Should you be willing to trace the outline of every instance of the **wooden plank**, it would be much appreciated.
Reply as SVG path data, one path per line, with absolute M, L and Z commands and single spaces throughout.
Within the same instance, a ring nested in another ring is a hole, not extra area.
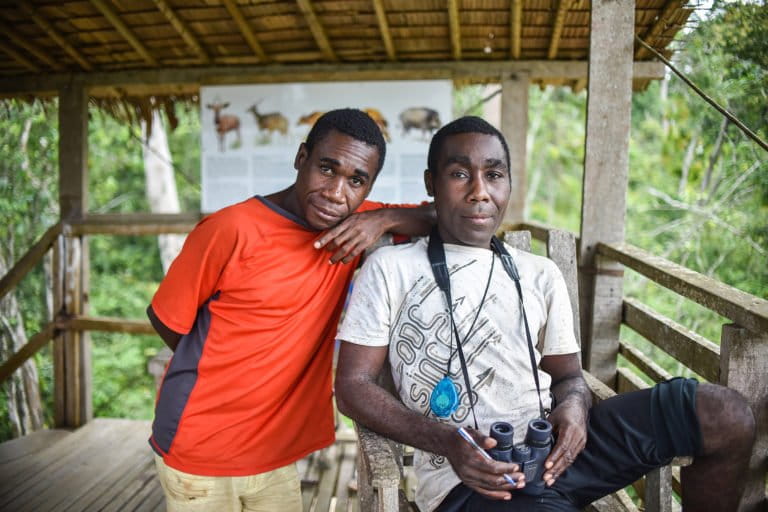
M 39 263 L 47 252 L 52 246 L 58 236 L 62 231 L 62 223 L 58 222 L 49 228 L 45 232 L 0 280 L 0 300 L 19 283 L 28 272 L 38 263 Z
M 519 59 L 521 54 L 522 13 L 522 0 L 512 0 L 510 7 L 510 53 L 512 59 Z
M 33 55 L 38 59 L 57 71 L 62 71 L 64 68 L 59 62 L 52 58 L 46 50 L 33 43 L 30 38 L 18 32 L 4 22 L 0 20 L 0 32 L 13 42 Z
M 598 379 L 588 372 L 583 370 L 582 373 L 585 380 L 592 393 L 594 403 L 596 403 L 616 395 L 616 392 Z
M 302 501 L 304 511 L 309 511 L 315 498 L 321 473 L 321 469 L 319 464 L 320 452 L 315 452 L 304 459 L 308 460 L 306 472 L 301 479 Z
M 579 255 L 580 271 L 579 284 L 583 359 L 588 370 L 604 383 L 612 383 L 616 375 L 616 360 L 621 313 L 623 276 L 620 267 L 597 259 L 596 244 L 601 241 L 619 242 L 624 240 L 632 86 L 632 59 L 635 5 L 633 0 L 593 0 L 591 4 L 588 91 L 586 134 Z
M 119 332 L 135 334 L 156 334 L 156 332 L 148 321 L 117 318 L 103 317 L 78 316 L 73 318 L 69 321 L 70 328 L 77 331 L 90 331 Z
M 55 241 L 53 249 L 52 268 L 52 277 L 53 311 L 57 314 L 63 310 L 64 300 L 65 267 L 66 249 L 64 235 L 60 234 Z M 59 349 L 53 348 L 52 353 L 53 367 L 54 425 L 64 425 L 64 412 L 65 408 L 64 393 L 64 358 L 63 351 Z M 63 333 L 54 338 L 54 347 L 61 344 Z
M 531 248 L 531 233 L 527 231 L 509 231 L 504 233 L 504 242 L 514 248 L 523 251 L 530 252 Z
M 220 66 L 170 68 L 166 67 L 149 70 L 111 71 L 80 73 L 50 73 L 42 81 L 38 75 L 26 75 L 0 78 L 0 96 L 57 94 L 58 89 L 74 81 L 87 85 L 92 97 L 114 97 L 114 89 L 117 85 L 127 94 L 198 94 L 200 85 L 219 85 L 253 83 L 287 83 L 303 81 L 323 82 L 361 80 L 446 79 L 481 79 L 498 80 L 501 75 L 528 72 L 532 80 L 565 79 L 579 79 L 587 76 L 587 62 L 571 60 L 489 61 L 478 62 L 433 60 L 425 62 L 372 62 L 366 63 L 241 65 L 224 67 Z M 664 77 L 664 65 L 658 62 L 639 61 L 634 63 L 634 77 L 645 79 L 660 79 Z
M 17 464 L 11 463 L 0 472 L 1 491 L 0 492 L 0 510 L 16 510 L 31 497 L 45 492 L 49 489 L 58 489 L 57 482 L 67 476 L 80 459 L 98 460 L 104 456 L 106 444 L 104 439 L 110 439 L 110 429 L 120 428 L 120 420 L 105 421 L 97 420 L 78 429 L 71 435 L 47 449 L 39 451 L 36 456 L 23 459 Z
M 339 460 L 340 450 L 343 450 L 343 446 L 334 444 L 321 451 L 321 471 L 316 500 L 313 509 L 317 512 L 328 512 L 331 508 L 331 501 L 333 496 L 339 469 Z
M 247 43 L 262 63 L 263 62 L 268 62 L 271 60 L 264 51 L 257 39 L 253 30 L 241 12 L 236 1 L 234 0 L 221 0 L 234 20 Z
M 374 9 L 376 14 L 377 21 L 386 52 L 389 60 L 394 61 L 398 58 L 397 57 L 390 31 L 385 9 L 383 4 L 383 0 L 373 0 Z
M 338 476 L 335 494 L 337 499 L 334 512 L 347 512 L 350 502 L 356 499 L 350 496 L 350 484 L 354 478 L 355 461 L 357 454 L 357 444 L 346 443 L 342 445 L 343 453 L 340 459 Z
M 578 297 L 578 284 L 575 236 L 571 233 L 561 230 L 550 230 L 547 242 L 547 252 L 548 256 L 557 266 L 561 272 L 566 284 L 573 315 L 574 334 L 577 342 L 581 343 L 579 306 Z
M 756 437 L 747 471 L 745 488 L 738 511 L 756 511 L 768 505 L 766 494 L 766 479 L 768 471 L 768 333 L 755 334 L 740 326 L 732 324 L 727 324 L 722 327 L 721 344 L 722 355 L 721 362 L 720 383 L 738 391 L 746 398 L 754 414 L 757 428 Z
M 112 4 L 104 0 L 90 0 L 91 2 L 125 39 L 144 60 L 149 65 L 155 67 L 159 65 L 158 61 L 153 57 L 145 46 L 141 42 L 134 32 L 125 23 L 111 5 Z
M 663 466 L 653 470 L 645 476 L 646 481 L 644 498 L 645 508 L 645 512 L 672 512 L 672 489 L 671 484 L 672 474 L 672 470 L 671 466 Z
M 54 322 L 46 324 L 43 330 L 29 338 L 26 344 L 4 362 L 0 367 L 0 383 L 4 382 L 15 371 L 24 364 L 25 361 L 31 357 L 51 340 L 57 334 L 57 328 Z
M 71 435 L 72 431 L 61 429 L 43 429 L 24 436 L 1 443 L 0 444 L 0 465 L 4 465 L 21 458 L 31 456 Z
M 73 234 L 82 235 L 88 235 L 99 234 L 136 236 L 166 234 L 188 234 L 203 217 L 199 212 L 188 212 L 178 214 L 147 214 L 143 213 L 114 215 L 87 215 L 84 219 L 72 223 L 71 228 Z
M 141 490 L 148 487 L 150 492 L 156 487 L 162 495 L 162 489 L 156 475 L 153 453 L 146 443 L 149 431 L 141 439 L 140 445 L 135 446 L 127 458 L 118 462 L 116 467 L 97 482 L 69 509 L 73 512 L 77 510 L 104 510 L 108 507 L 131 502 L 134 496 L 139 494 Z M 153 508 L 153 506 L 147 506 L 146 510 Z M 131 510 L 127 506 L 124 510 Z
M 708 308 L 742 326 L 754 332 L 768 332 L 768 300 L 754 296 L 711 278 L 626 243 L 598 243 L 598 250 L 600 254 L 617 261 L 680 295 Z
M 205 64 L 210 64 L 211 60 L 209 55 L 199 42 L 185 22 L 176 14 L 172 6 L 165 0 L 153 0 L 158 9 L 163 13 L 168 20 L 191 49 L 200 57 L 200 61 Z
M 671 379 L 673 376 L 657 364 L 635 347 L 622 340 L 620 343 L 619 353 L 625 357 L 626 359 L 637 367 L 655 382 L 659 382 Z
M 57 475 L 54 486 L 43 489 L 34 496 L 28 496 L 22 508 L 37 512 L 59 512 L 67 510 L 81 510 L 85 508 L 79 501 L 89 499 L 89 493 L 93 491 L 99 494 L 105 489 L 115 488 L 120 476 L 142 455 L 141 446 L 145 446 L 143 453 L 145 458 L 149 449 L 145 442 L 150 432 L 126 428 L 125 423 L 107 426 L 108 434 L 100 444 L 93 447 L 101 450 L 101 456 L 85 454 L 71 461 L 66 471 Z M 103 455 L 108 451 L 109 457 Z M 67 492 L 61 493 L 64 488 Z
M 558 49 L 566 15 L 574 0 L 559 0 L 557 9 L 554 21 L 552 34 L 550 40 L 550 45 L 548 51 L 548 59 L 555 59 Z
M 533 237 L 537 240 L 542 241 L 546 243 L 549 237 L 549 233 L 553 228 L 545 224 L 529 220 L 525 220 L 527 221 L 520 223 L 518 229 L 522 230 L 526 230 L 530 231 Z M 574 234 L 575 240 L 578 240 L 578 237 Z
M 719 381 L 720 349 L 716 344 L 653 310 L 635 299 L 628 298 L 624 300 L 623 315 L 623 322 L 629 327 L 675 358 L 689 368 L 710 381 Z
M 10 46 L 4 43 L 0 42 L 0 51 L 5 53 L 18 63 L 24 67 L 35 73 L 40 73 L 40 68 L 25 57 L 20 53 Z
M 681 7 L 685 2 L 678 0 L 668 0 L 662 12 L 656 19 L 652 26 L 651 26 L 641 38 L 650 44 L 653 44 L 653 39 L 666 30 L 672 22 L 671 18 L 675 11 Z M 642 59 L 647 57 L 649 53 L 647 49 L 640 45 L 635 52 L 635 59 Z
M 504 222 L 522 222 L 524 217 L 527 181 L 526 161 L 527 157 L 527 141 L 530 77 L 526 72 L 503 77 L 501 83 L 502 96 L 501 101 L 501 131 L 506 139 L 509 151 L 509 170 L 511 185 L 509 202 L 505 213 Z
M 459 13 L 458 0 L 448 0 L 448 8 L 449 28 L 451 43 L 451 49 L 453 60 L 460 60 L 462 56 L 461 35 L 461 30 L 459 18 Z
M 47 19 L 37 13 L 31 4 L 26 0 L 21 0 L 17 3 L 24 13 L 28 16 L 53 40 L 63 49 L 86 71 L 91 71 L 93 67 L 80 53 L 77 49 L 72 46 L 55 28 Z
M 315 13 L 310 0 L 296 0 L 298 5 L 306 20 L 312 34 L 318 46 L 327 60 L 334 62 L 339 60 L 330 43 L 323 27 Z
M 144 465 L 144 469 L 140 474 L 139 478 L 135 479 L 126 490 L 126 495 L 131 492 L 129 499 L 125 500 L 122 499 L 122 494 L 103 509 L 103 512 L 132 511 L 142 511 L 154 508 L 156 507 L 157 494 L 160 484 L 157 479 L 155 466 L 153 460 Z M 153 503 L 144 504 L 151 500 Z
M 648 388 L 648 386 L 637 374 L 626 368 L 618 368 L 617 373 L 617 393 L 621 394 L 627 392 L 636 391 L 642 389 Z

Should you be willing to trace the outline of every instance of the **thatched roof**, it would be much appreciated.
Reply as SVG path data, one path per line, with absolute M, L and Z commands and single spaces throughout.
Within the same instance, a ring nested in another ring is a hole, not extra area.
M 68 79 L 94 77 L 94 95 L 116 95 L 113 85 L 127 83 L 117 95 L 193 94 L 198 84 L 261 81 L 322 80 L 341 76 L 419 78 L 450 72 L 454 79 L 488 80 L 499 76 L 499 71 L 519 69 L 526 63 L 540 67 L 549 62 L 587 62 L 589 44 L 589 0 L 72 0 L 1 0 L 0 5 L 0 94 L 49 94 Z M 635 33 L 661 51 L 669 52 L 668 45 L 693 10 L 679 0 L 636 0 Z M 585 81 L 553 69 L 531 76 L 537 83 L 564 83 L 580 88 Z M 174 82 L 172 90 L 159 91 L 156 86 L 141 88 L 143 82 L 164 85 Z M 635 60 L 649 60 L 649 53 L 638 48 Z

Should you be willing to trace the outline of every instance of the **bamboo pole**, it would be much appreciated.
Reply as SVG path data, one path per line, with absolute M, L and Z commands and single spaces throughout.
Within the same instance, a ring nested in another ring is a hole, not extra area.
M 768 151 L 768 144 L 739 120 L 738 118 L 723 107 L 705 93 L 680 71 L 667 59 L 661 54 L 649 45 L 638 36 L 635 36 L 638 42 L 662 62 L 708 103 L 714 107 L 719 112 L 740 128 L 746 135 L 760 146 L 764 150 Z
M 0 300 L 16 286 L 27 273 L 40 261 L 51 246 L 57 237 L 62 231 L 62 223 L 58 222 L 47 230 L 40 238 L 10 270 L 7 274 L 0 279 Z
M 25 361 L 31 357 L 57 334 L 57 332 L 61 327 L 54 322 L 49 322 L 41 331 L 30 337 L 26 344 L 22 347 L 0 366 L 0 383 L 13 374 Z

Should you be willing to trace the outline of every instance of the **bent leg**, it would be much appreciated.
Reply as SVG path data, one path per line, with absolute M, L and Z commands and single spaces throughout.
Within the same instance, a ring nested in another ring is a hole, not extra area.
M 695 457 L 693 464 L 682 469 L 681 476 L 683 507 L 689 510 L 705 510 L 711 512 L 736 510 L 744 487 L 744 480 L 755 435 L 755 420 L 751 410 L 743 397 L 734 390 L 713 384 L 701 383 L 698 388 L 696 399 L 696 409 L 701 431 L 702 443 L 702 452 Z

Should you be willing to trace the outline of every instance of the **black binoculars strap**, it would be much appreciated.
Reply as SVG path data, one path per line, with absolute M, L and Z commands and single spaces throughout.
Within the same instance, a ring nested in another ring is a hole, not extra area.
M 472 398 L 472 391 L 468 371 L 459 336 L 452 314 L 452 302 L 450 288 L 450 277 L 446 261 L 443 243 L 436 226 L 434 227 L 429 237 L 428 250 L 428 256 L 436 282 L 446 297 L 452 328 L 457 341 L 457 348 L 473 417 L 475 424 L 475 429 L 478 429 Z M 531 365 L 537 392 L 540 410 L 540 418 L 545 419 L 545 412 L 541 398 L 540 384 L 533 345 L 523 299 L 519 273 L 513 259 L 500 240 L 494 236 L 491 240 L 491 248 L 494 253 L 498 254 L 502 261 L 505 271 L 514 282 L 517 290 L 525 329 Z M 492 267 L 480 307 L 481 308 L 488 290 L 493 269 L 493 258 Z M 450 366 L 453 354 L 451 350 L 448 366 L 448 373 L 450 373 Z M 472 329 L 471 327 L 468 336 Z

